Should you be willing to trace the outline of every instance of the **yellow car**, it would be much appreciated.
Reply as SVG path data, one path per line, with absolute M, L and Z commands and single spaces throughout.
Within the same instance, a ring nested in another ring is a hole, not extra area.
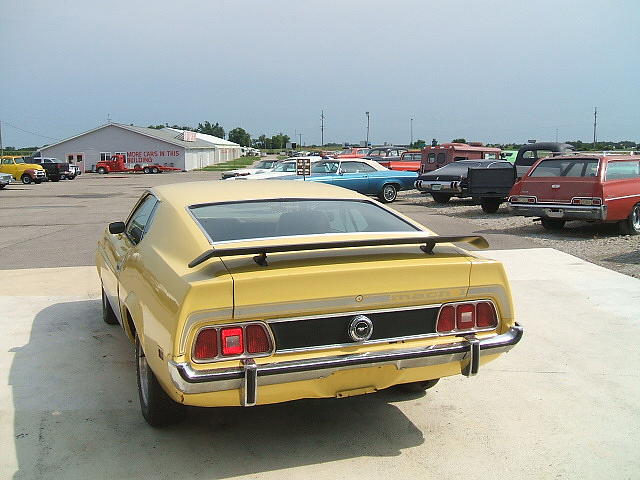
M 485 248 L 488 242 L 479 236 L 438 236 L 420 224 L 359 193 L 326 184 L 291 181 L 250 181 L 242 182 L 194 182 L 155 187 L 143 194 L 126 221 L 111 223 L 98 245 L 96 260 L 103 291 L 103 319 L 108 323 L 119 323 L 135 345 L 139 395 L 143 417 L 156 427 L 178 420 L 185 414 L 182 406 L 254 406 L 305 398 L 346 397 L 368 393 L 396 385 L 413 391 L 428 389 L 444 376 L 477 374 L 480 366 L 512 348 L 521 338 L 523 330 L 515 321 L 509 286 L 501 263 L 477 256 L 452 244 L 461 241 Z
M 15 180 L 19 180 L 24 184 L 36 183 L 37 184 L 47 180 L 46 172 L 42 165 L 26 163 L 22 157 L 18 156 L 2 156 L 0 159 L 0 173 L 4 173 L 11 174 Z

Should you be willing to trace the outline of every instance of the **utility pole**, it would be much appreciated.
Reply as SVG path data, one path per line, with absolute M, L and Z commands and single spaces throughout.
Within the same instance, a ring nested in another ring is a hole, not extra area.
M 413 144 L 413 118 L 410 118 L 410 143 L 409 148 L 411 148 Z
M 302 133 L 300 133 L 298 134 L 299 138 L 299 144 L 298 142 L 299 148 L 302 146 L 302 142 L 301 137 L 302 139 Z
M 2 139 L 2 122 L 0 119 L 0 155 L 1 157 L 4 153 Z
M 594 117 L 593 136 L 593 146 L 594 150 L 596 149 L 596 145 L 597 137 L 596 133 L 597 131 L 597 107 L 594 107 Z
M 325 118 L 323 110 L 321 110 L 321 147 L 325 146 L 324 145 L 324 118 Z
M 370 122 L 370 112 L 366 110 L 365 114 L 367 118 L 367 122 L 366 141 L 366 147 L 369 147 L 369 140 Z
M 556 128 L 555 131 L 555 140 L 557 144 L 558 142 L 558 128 Z

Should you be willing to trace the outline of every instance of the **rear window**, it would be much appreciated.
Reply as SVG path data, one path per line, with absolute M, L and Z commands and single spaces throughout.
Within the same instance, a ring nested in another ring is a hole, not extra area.
M 585 159 L 551 159 L 542 161 L 531 173 L 529 177 L 596 177 L 598 168 L 599 159 Z
M 414 226 L 384 209 L 368 201 L 346 200 L 321 200 L 293 199 L 291 200 L 269 200 L 197 205 L 189 207 L 192 214 L 213 242 L 266 238 L 271 237 L 334 233 L 383 232 L 406 232 L 419 231 Z
M 628 179 L 633 178 L 640 178 L 640 161 L 615 161 L 608 163 L 606 171 L 606 180 Z

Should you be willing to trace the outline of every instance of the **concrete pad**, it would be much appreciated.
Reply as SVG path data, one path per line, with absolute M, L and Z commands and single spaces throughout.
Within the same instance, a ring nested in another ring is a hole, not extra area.
M 525 327 L 525 339 L 510 353 L 482 369 L 477 378 L 446 378 L 425 395 L 407 395 L 390 391 L 348 399 L 308 400 L 264 407 L 192 410 L 186 422 L 162 431 L 148 427 L 139 413 L 132 348 L 118 327 L 102 323 L 97 278 L 93 267 L 0 271 L 0 363 L 0 467 L 0 477 L 17 479 L 232 478 L 355 478 L 424 477 L 515 478 L 632 478 L 640 471 L 640 455 L 635 447 L 640 441 L 640 382 L 636 367 L 640 356 L 636 343 L 640 305 L 640 282 L 551 249 L 524 250 L 490 251 L 486 255 L 503 261 L 510 275 L 519 320 Z M 33 292 L 31 296 L 14 296 L 14 291 Z

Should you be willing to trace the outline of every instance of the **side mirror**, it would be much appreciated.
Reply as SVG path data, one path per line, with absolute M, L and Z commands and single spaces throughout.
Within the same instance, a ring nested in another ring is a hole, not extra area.
M 108 227 L 109 233 L 114 234 L 119 234 L 124 233 L 125 229 L 125 223 L 123 222 L 111 222 Z

